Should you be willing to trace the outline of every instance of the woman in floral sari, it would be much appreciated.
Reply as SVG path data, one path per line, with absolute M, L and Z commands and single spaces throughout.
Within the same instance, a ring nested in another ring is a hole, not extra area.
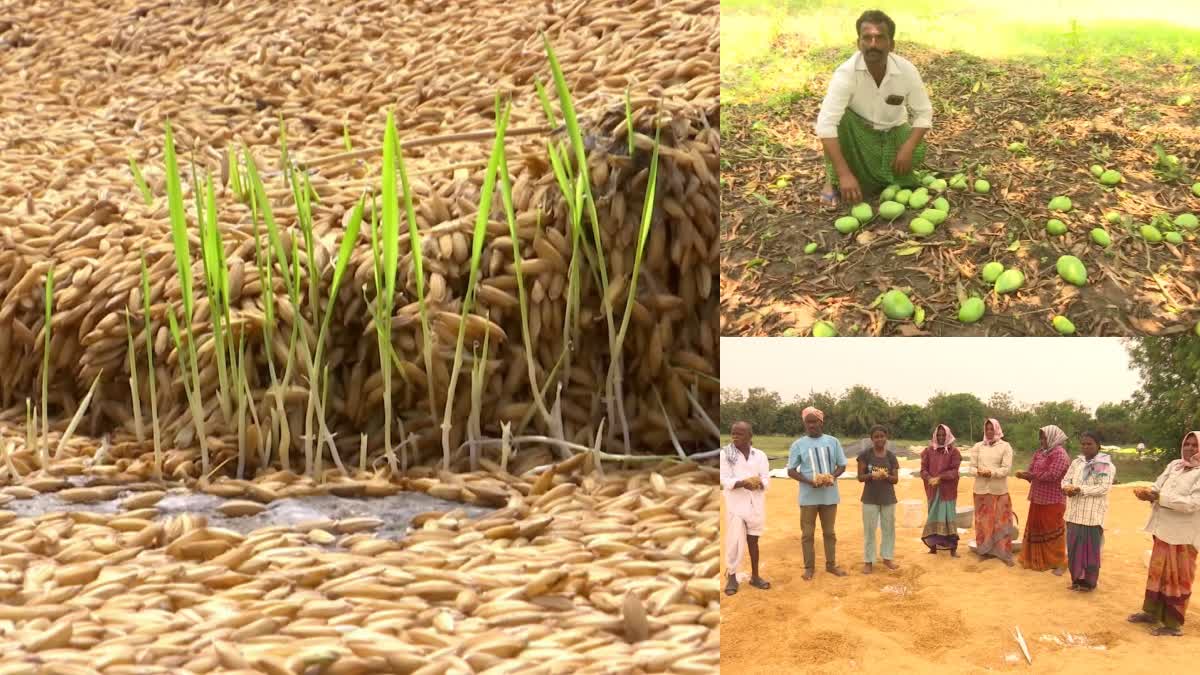
M 1159 624 L 1151 633 L 1158 636 L 1181 636 L 1196 569 L 1197 549 L 1200 545 L 1200 431 L 1192 431 L 1184 437 L 1181 450 L 1181 459 L 1174 460 L 1158 478 L 1152 489 L 1139 488 L 1134 491 L 1138 498 L 1153 504 L 1151 516 L 1145 530 L 1153 535 L 1153 547 L 1142 611 L 1129 617 L 1132 623 Z
M 956 502 L 961 454 L 954 444 L 955 438 L 947 424 L 939 424 L 928 447 L 921 454 L 921 477 L 924 482 L 928 503 L 927 519 L 921 539 L 929 549 L 929 554 L 936 554 L 938 549 L 949 550 L 951 557 L 957 557 L 958 536 L 956 522 Z
M 1013 450 L 1010 444 L 1003 440 L 1004 435 L 999 421 L 990 417 L 984 424 L 984 439 L 971 448 L 970 453 L 974 476 L 974 525 L 976 536 L 976 553 L 981 556 L 998 558 L 1010 567 L 1014 565 L 1012 541 L 1016 531 L 1013 521 L 1013 510 L 1007 482 L 1013 463 Z

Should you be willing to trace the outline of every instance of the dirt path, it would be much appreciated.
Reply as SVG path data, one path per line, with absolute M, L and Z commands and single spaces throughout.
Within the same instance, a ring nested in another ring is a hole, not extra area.
M 1089 595 L 1070 592 L 1068 578 L 1007 567 L 997 560 L 982 561 L 965 547 L 974 537 L 973 530 L 964 535 L 959 559 L 928 555 L 919 540 L 921 529 L 897 527 L 896 558 L 902 569 L 865 576 L 861 572 L 863 539 L 859 484 L 839 481 L 842 499 L 837 521 L 838 562 L 850 575 L 839 579 L 820 571 L 812 582 L 804 583 L 796 482 L 773 478 L 768 495 L 767 529 L 761 543 L 762 573 L 774 586 L 766 593 L 746 586 L 732 598 L 722 596 L 722 669 L 746 675 L 758 673 L 930 672 L 936 667 L 948 672 L 1026 671 L 1044 673 L 1178 672 L 1180 661 L 1193 655 L 1200 642 L 1200 627 L 1191 626 L 1183 638 L 1156 638 L 1123 619 L 1140 607 L 1146 572 L 1144 559 L 1150 536 L 1140 531 L 1149 514 L 1145 505 L 1135 499 L 1129 486 L 1116 487 L 1111 498 L 1098 591 Z M 1010 633 L 1018 624 L 1032 652 L 1033 665 L 1006 663 L 1006 656 L 1020 652 Z M 1027 482 L 1011 481 L 1015 506 L 1023 528 L 1028 507 Z M 925 499 L 919 479 L 907 479 L 898 484 L 899 499 Z M 1042 639 L 1053 635 L 1065 642 L 1065 633 L 1085 637 L 1093 647 L 1058 644 Z M 959 488 L 959 505 L 970 499 L 971 479 L 962 479 Z M 818 534 L 817 569 L 823 570 L 823 556 Z

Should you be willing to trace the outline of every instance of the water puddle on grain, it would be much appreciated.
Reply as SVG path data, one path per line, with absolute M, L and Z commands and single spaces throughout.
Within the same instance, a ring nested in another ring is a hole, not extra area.
M 173 487 L 153 506 L 158 510 L 157 521 L 187 513 L 205 516 L 209 526 L 224 528 L 244 534 L 266 527 L 277 526 L 293 526 L 323 521 L 334 521 L 360 517 L 378 518 L 384 523 L 372 532 L 379 538 L 400 540 L 410 531 L 410 519 L 421 513 L 458 511 L 472 519 L 491 513 L 494 509 L 447 501 L 419 492 L 404 492 L 383 497 L 361 498 L 348 498 L 331 495 L 321 495 L 279 499 L 265 505 L 265 510 L 253 516 L 229 517 L 216 510 L 230 499 Z M 113 499 L 82 504 L 63 501 L 53 493 L 45 493 L 26 499 L 13 499 L 2 507 L 22 517 L 34 517 L 48 513 L 71 511 L 115 514 L 121 511 L 120 501 L 140 492 L 125 489 Z M 84 481 L 72 476 L 72 483 L 83 485 Z

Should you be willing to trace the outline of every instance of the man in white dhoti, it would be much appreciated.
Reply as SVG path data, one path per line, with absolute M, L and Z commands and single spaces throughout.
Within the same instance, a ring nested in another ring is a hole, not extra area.
M 726 509 L 725 530 L 726 557 L 728 581 L 725 591 L 727 595 L 734 595 L 739 588 L 738 571 L 745 554 L 748 550 L 751 566 L 750 586 L 763 590 L 770 589 L 770 584 L 759 576 L 759 557 L 758 540 L 763 531 L 765 523 L 765 494 L 769 481 L 769 461 L 766 454 L 751 445 L 752 428 L 750 424 L 739 420 L 731 429 L 732 443 L 721 450 L 720 473 Z

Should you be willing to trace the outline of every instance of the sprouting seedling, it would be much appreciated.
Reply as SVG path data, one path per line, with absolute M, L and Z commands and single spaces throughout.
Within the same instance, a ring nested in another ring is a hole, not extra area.
M 149 392 L 150 397 L 155 476 L 157 480 L 162 480 L 162 453 L 160 441 L 161 434 L 159 424 L 157 406 L 156 375 L 154 361 L 154 349 L 151 324 L 151 313 L 149 277 L 144 249 L 140 255 L 141 269 L 141 279 L 144 320 L 144 334 L 147 358 Z
M 630 286 L 620 328 L 614 344 L 615 348 L 610 357 L 609 379 L 615 383 L 614 388 L 617 395 L 621 395 L 621 375 L 622 348 L 636 296 L 639 274 L 652 219 L 659 163 L 660 133 L 662 129 L 656 129 L 655 137 L 644 201 L 642 217 L 640 225 L 634 263 L 630 277 Z M 631 453 L 628 423 L 623 423 L 624 440 L 627 454 Z M 623 417 L 623 405 L 619 409 Z
M 443 443 L 443 469 L 449 471 L 451 451 L 450 445 L 451 417 L 458 374 L 462 364 L 462 350 L 468 318 L 473 304 L 486 230 L 496 183 L 496 177 L 503 152 L 504 137 L 512 105 L 507 105 L 497 120 L 495 140 L 485 175 L 473 234 L 470 267 L 466 292 L 463 298 L 455 351 L 446 400 L 446 405 L 441 424 Z M 497 94 L 496 106 L 499 110 L 499 98 Z
M 633 159 L 635 152 L 635 144 L 632 105 L 630 95 L 630 88 L 627 86 L 625 94 L 626 129 L 625 129 L 628 147 L 629 159 Z
M 53 264 L 47 271 L 44 299 L 44 338 L 42 372 L 42 390 L 41 394 L 43 433 L 43 437 L 39 452 L 40 464 L 43 470 L 48 470 L 49 432 L 48 399 L 48 386 L 50 363 L 54 282 L 54 269 Z
M 145 437 L 138 383 L 137 360 L 134 345 L 133 331 L 130 316 L 131 311 L 127 311 L 125 315 L 125 321 L 127 332 L 127 359 L 130 370 L 129 386 L 132 398 L 135 435 L 139 443 L 144 443 Z
M 148 185 L 140 168 L 132 154 L 128 156 L 129 165 L 134 181 L 142 196 L 144 201 L 148 206 L 153 204 L 153 195 L 152 191 Z
M 395 474 L 398 468 L 391 441 L 391 425 L 394 414 L 392 407 L 391 377 L 393 368 L 390 357 L 391 349 L 391 328 L 398 257 L 399 215 L 396 179 L 397 163 L 403 168 L 403 161 L 400 155 L 393 113 L 390 109 L 387 114 L 383 151 L 383 171 L 381 187 L 382 211 L 380 241 L 377 250 L 378 270 L 381 275 L 382 288 L 377 284 L 377 297 L 375 305 L 375 322 L 384 389 L 384 400 L 385 450 L 391 471 Z M 414 246 L 414 267 L 417 277 L 419 296 L 423 298 L 423 276 L 420 269 L 418 241 Z M 411 208 L 411 198 L 406 176 L 403 188 L 407 208 Z M 414 222 L 410 227 L 410 237 L 415 226 Z
M 346 152 L 350 152 L 354 150 L 353 149 L 348 123 L 343 123 L 343 141 Z

